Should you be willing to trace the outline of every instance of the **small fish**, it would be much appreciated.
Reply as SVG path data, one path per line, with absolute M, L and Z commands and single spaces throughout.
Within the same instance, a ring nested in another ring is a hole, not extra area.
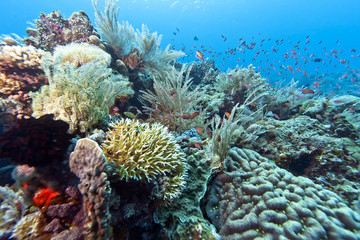
M 295 74 L 293 70 L 291 65 L 288 65 L 287 67 L 292 74 Z
M 320 114 L 316 114 L 316 118 L 320 120 L 322 120 L 323 119 L 321 115 Z
M 296 90 L 304 94 L 313 94 L 316 92 L 310 89 L 304 88 L 306 89 L 298 89 Z
M 206 133 L 209 138 L 212 138 L 212 133 L 209 128 L 205 127 L 205 129 Z
M 320 87 L 320 86 L 319 82 L 315 81 L 314 84 L 316 87 Z
M 344 101 L 342 100 L 334 100 L 334 103 L 344 103 Z
M 320 62 L 324 61 L 320 58 L 316 58 L 311 60 L 314 62 Z
M 200 51 L 196 51 L 195 57 L 199 59 L 200 60 L 204 61 L 205 60 L 203 55 Z
M 280 120 L 280 117 L 276 114 L 274 113 L 273 115 L 275 119 Z
M 176 90 L 172 90 L 170 93 L 170 95 L 172 95 L 176 93 Z
M 200 39 L 196 36 L 194 36 L 194 41 L 198 41 Z
M 136 119 L 137 117 L 138 116 L 131 112 L 123 112 L 124 115 L 132 119 Z
M 183 119 L 187 119 L 191 120 L 192 119 L 198 115 L 199 115 L 200 111 L 196 111 L 198 112 L 195 112 L 192 114 L 191 115 L 186 113 L 181 115 L 182 120 Z
M 202 129 L 199 127 L 198 128 L 197 126 L 196 131 L 199 135 L 202 135 Z
M 231 115 L 229 112 L 225 112 L 225 116 L 229 119 Z

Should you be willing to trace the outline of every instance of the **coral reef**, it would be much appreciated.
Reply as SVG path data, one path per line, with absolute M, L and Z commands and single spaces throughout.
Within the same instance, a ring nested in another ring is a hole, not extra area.
M 86 218 L 86 224 L 84 227 L 84 231 L 85 239 L 112 239 L 112 227 L 107 223 L 111 217 L 109 210 L 110 193 L 111 189 L 107 180 L 107 176 L 104 171 L 106 159 L 105 158 L 102 151 L 97 143 L 89 139 L 81 139 L 77 141 L 75 149 L 70 156 L 70 165 L 71 171 L 75 173 L 79 177 L 80 181 L 78 187 L 83 197 L 83 207 Z
M 16 111 L 12 111 L 18 118 L 29 117 L 31 114 L 31 107 L 30 109 L 31 99 L 28 92 L 37 90 L 42 86 L 48 83 L 48 82 L 41 68 L 42 59 L 46 52 L 33 48 L 35 47 L 13 46 L 4 45 L 6 46 L 0 47 L 0 97 L 16 100 Z
M 39 235 L 38 231 L 40 224 L 40 212 L 35 212 L 27 215 L 23 217 L 17 222 L 15 226 L 12 234 L 11 237 L 16 239 L 33 240 L 39 239 Z
M 12 69 L 22 69 L 20 70 L 28 69 L 37 70 L 41 69 L 42 58 L 45 54 L 45 52 L 36 48 L 32 46 L 10 46 L 6 45 L 0 48 L 0 71 Z
M 165 76 L 167 71 L 171 71 L 172 67 L 169 63 L 186 54 L 180 51 L 170 50 L 170 44 L 163 51 L 160 47 L 160 44 L 162 36 L 158 36 L 156 32 L 150 33 L 149 29 L 144 25 L 142 25 L 142 31 L 136 30 L 127 22 L 118 23 L 118 14 L 119 10 L 116 6 L 117 2 L 112 0 L 106 1 L 104 15 L 99 8 L 98 0 L 93 0 L 92 2 L 95 10 L 96 23 L 99 27 L 99 31 L 102 38 L 106 43 L 106 46 L 112 54 L 115 60 L 119 59 L 123 61 L 130 70 L 145 70 L 145 72 L 155 77 Z
M 73 133 L 77 132 L 84 133 L 90 130 L 101 122 L 107 120 L 109 112 L 109 106 L 114 103 L 114 99 L 121 96 L 125 97 L 133 94 L 133 90 L 129 87 L 129 83 L 128 79 L 120 75 L 116 75 L 112 74 L 112 70 L 105 65 L 101 64 L 97 61 L 92 61 L 77 68 L 72 64 L 67 64 L 62 67 L 57 69 L 51 76 L 50 69 L 46 70 L 49 74 L 49 85 L 41 88 L 39 92 L 32 94 L 33 101 L 32 105 L 34 117 L 39 117 L 45 114 L 54 114 L 55 119 L 61 119 L 69 124 L 69 132 Z
M 141 91 L 141 97 L 148 105 L 145 109 L 151 117 L 167 126 L 172 130 L 177 130 L 181 131 L 190 129 L 194 127 L 203 127 L 205 120 L 205 112 L 201 111 L 202 91 L 201 93 L 199 87 L 192 90 L 190 90 L 191 84 L 191 79 L 189 75 L 191 71 L 191 67 L 186 70 L 184 64 L 180 71 L 173 69 L 167 73 L 166 77 L 162 79 L 154 79 L 153 87 L 154 91 L 149 90 L 145 91 Z M 200 115 L 192 117 L 193 113 L 197 113 Z
M 111 62 L 111 56 L 107 53 L 98 47 L 87 43 L 72 43 L 65 46 L 57 46 L 54 51 L 52 59 L 53 63 L 53 68 L 56 69 L 63 65 L 67 63 L 71 63 L 77 67 L 81 66 L 92 61 L 97 61 L 99 64 L 109 66 Z
M 242 95 L 246 96 L 246 91 L 254 89 L 265 84 L 265 79 L 261 77 L 261 74 L 255 71 L 255 67 L 250 65 L 246 68 L 241 68 L 238 66 L 234 69 L 230 69 L 225 73 L 219 74 L 216 78 L 216 84 L 219 90 L 223 92 L 228 93 L 239 91 Z M 265 86 L 261 91 L 262 92 L 266 90 Z
M 319 119 L 311 118 L 307 116 L 300 115 L 292 119 L 280 121 L 270 118 L 259 121 L 249 126 L 239 139 L 236 146 L 250 148 L 273 161 L 279 166 L 297 175 L 307 176 L 317 183 L 337 193 L 347 202 L 351 205 L 359 200 L 360 185 L 357 177 L 360 173 L 358 169 L 358 164 L 360 160 L 360 148 L 357 142 L 357 138 L 351 138 L 351 136 L 358 136 L 354 127 L 347 122 L 341 117 L 332 121 L 328 124 L 322 124 Z M 341 131 L 347 131 L 346 135 L 337 135 Z
M 82 11 L 76 12 L 71 15 L 69 19 L 64 19 L 61 15 L 59 11 L 55 11 L 47 15 L 43 13 L 40 14 L 40 19 L 35 20 L 36 29 L 28 28 L 26 31 L 29 36 L 30 37 L 23 40 L 26 45 L 30 45 L 47 51 L 53 51 L 57 45 L 65 45 L 74 42 L 78 43 L 83 42 L 87 42 L 95 44 L 99 44 L 98 35 L 94 29 L 91 23 L 89 18 L 86 13 Z
M 22 191 L 16 192 L 8 187 L 0 187 L 0 239 L 8 239 L 15 225 L 22 217 L 25 212 L 26 205 L 25 207 L 22 197 L 21 192 Z
M 338 195 L 325 189 L 320 185 L 314 183 L 309 179 L 302 177 L 296 177 L 289 172 L 278 167 L 252 150 L 232 148 L 226 160 L 225 171 L 217 176 L 211 187 L 209 200 L 206 207 L 207 214 L 218 229 L 222 239 L 262 239 L 267 238 L 272 239 L 276 238 L 289 239 L 358 239 L 360 226 L 360 215 L 348 207 Z
M 62 121 L 54 121 L 52 115 L 45 115 L 37 119 L 32 118 L 28 119 L 17 119 L 12 127 L 4 134 L 0 135 L 0 157 L 6 158 L 10 158 L 11 161 L 17 164 L 28 164 L 31 166 L 40 166 L 62 161 L 70 144 L 71 135 L 67 134 L 68 124 Z
M 185 178 L 186 183 L 187 183 L 179 198 L 174 201 L 170 206 L 160 206 L 154 214 L 154 221 L 162 226 L 165 231 L 169 239 L 215 239 L 214 235 L 216 235 L 214 227 L 204 218 L 200 205 L 200 201 L 204 196 L 207 189 L 207 182 L 211 175 L 211 170 L 210 165 L 207 160 L 203 157 L 203 153 L 199 152 L 186 158 L 187 167 L 187 174 Z
M 133 180 L 159 184 L 157 192 L 157 198 L 166 203 L 171 201 L 179 196 L 184 185 L 184 174 L 185 170 L 184 161 L 184 156 L 179 147 L 176 143 L 173 135 L 169 133 L 167 128 L 158 123 L 150 124 L 127 119 L 112 123 L 112 129 L 107 133 L 107 137 L 102 147 L 107 160 L 112 169 L 111 175 L 116 175 L 119 180 L 125 179 L 126 181 Z

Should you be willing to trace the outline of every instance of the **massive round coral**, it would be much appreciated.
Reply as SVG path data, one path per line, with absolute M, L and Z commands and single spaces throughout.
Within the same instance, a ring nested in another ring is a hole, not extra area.
M 184 185 L 184 155 L 180 150 L 180 146 L 176 143 L 173 135 L 169 133 L 167 128 L 159 123 L 150 124 L 128 119 L 112 123 L 113 129 L 108 132 L 106 141 L 101 145 L 109 165 L 113 167 L 114 173 L 120 180 L 124 179 L 128 181 L 132 179 L 138 181 L 146 181 L 150 183 L 160 182 L 167 182 L 162 186 L 165 186 L 161 197 L 163 201 L 171 200 L 179 195 Z

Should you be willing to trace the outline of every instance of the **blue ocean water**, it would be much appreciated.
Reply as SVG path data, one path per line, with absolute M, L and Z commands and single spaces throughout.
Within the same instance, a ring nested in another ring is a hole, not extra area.
M 356 0 L 341 1 L 335 0 L 325 1 L 297 0 L 293 1 L 281 0 L 270 1 L 260 0 L 249 1 L 241 0 L 228 0 L 224 1 L 206 0 L 119 0 L 119 21 L 129 21 L 135 28 L 140 29 L 142 24 L 146 24 L 152 32 L 156 32 L 163 35 L 162 46 L 171 45 L 173 49 L 182 50 L 188 55 L 181 60 L 185 62 L 196 61 L 195 51 L 200 50 L 204 55 L 204 59 L 214 59 L 219 70 L 252 64 L 272 83 L 294 77 L 304 85 L 308 85 L 315 80 L 326 75 L 337 75 L 333 78 L 347 86 L 342 77 L 353 76 L 352 83 L 356 83 L 359 76 L 358 68 L 360 55 L 359 43 L 360 39 L 360 3 Z M 94 11 L 90 0 L 75 0 L 53 1 L 37 0 L 35 1 L 3 1 L 0 13 L 1 25 L 0 30 L 1 34 L 15 33 L 21 36 L 25 36 L 25 30 L 34 19 L 38 18 L 40 12 L 48 13 L 58 9 L 65 17 L 69 17 L 73 11 L 83 10 L 87 13 L 94 24 Z M 104 5 L 104 1 L 100 1 L 101 9 Z M 359 96 L 360 91 L 351 93 Z M 289 65 L 293 71 L 289 71 Z

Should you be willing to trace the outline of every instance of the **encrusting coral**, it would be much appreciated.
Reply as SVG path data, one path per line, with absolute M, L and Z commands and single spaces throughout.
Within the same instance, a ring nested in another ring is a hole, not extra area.
M 210 191 L 210 197 L 206 207 L 206 212 L 224 240 L 237 239 L 337 239 L 359 239 L 360 221 L 360 215 L 348 207 L 338 195 L 325 189 L 321 186 L 304 177 L 296 177 L 286 170 L 278 167 L 252 150 L 232 148 L 229 152 L 224 171 L 215 178 Z
M 184 179 L 185 169 L 184 156 L 175 140 L 174 136 L 170 133 L 168 133 L 168 129 L 159 123 L 149 124 L 127 119 L 112 123 L 112 129 L 107 133 L 107 137 L 102 147 L 107 160 L 112 169 L 113 174 L 119 179 L 142 181 L 146 181 L 152 183 L 159 181 L 164 181 L 164 189 L 159 195 L 160 200 L 167 202 L 172 200 L 179 196 L 185 184 Z
M 106 240 L 108 239 L 112 239 L 112 228 L 109 223 L 111 216 L 109 209 L 110 195 L 111 189 L 105 172 L 104 171 L 106 160 L 102 151 L 97 143 L 87 138 L 78 140 L 75 148 L 70 157 L 70 165 L 71 171 L 77 175 L 80 179 L 78 187 L 83 196 L 83 208 L 86 218 L 86 224 L 84 227 L 85 240 L 100 239 Z

